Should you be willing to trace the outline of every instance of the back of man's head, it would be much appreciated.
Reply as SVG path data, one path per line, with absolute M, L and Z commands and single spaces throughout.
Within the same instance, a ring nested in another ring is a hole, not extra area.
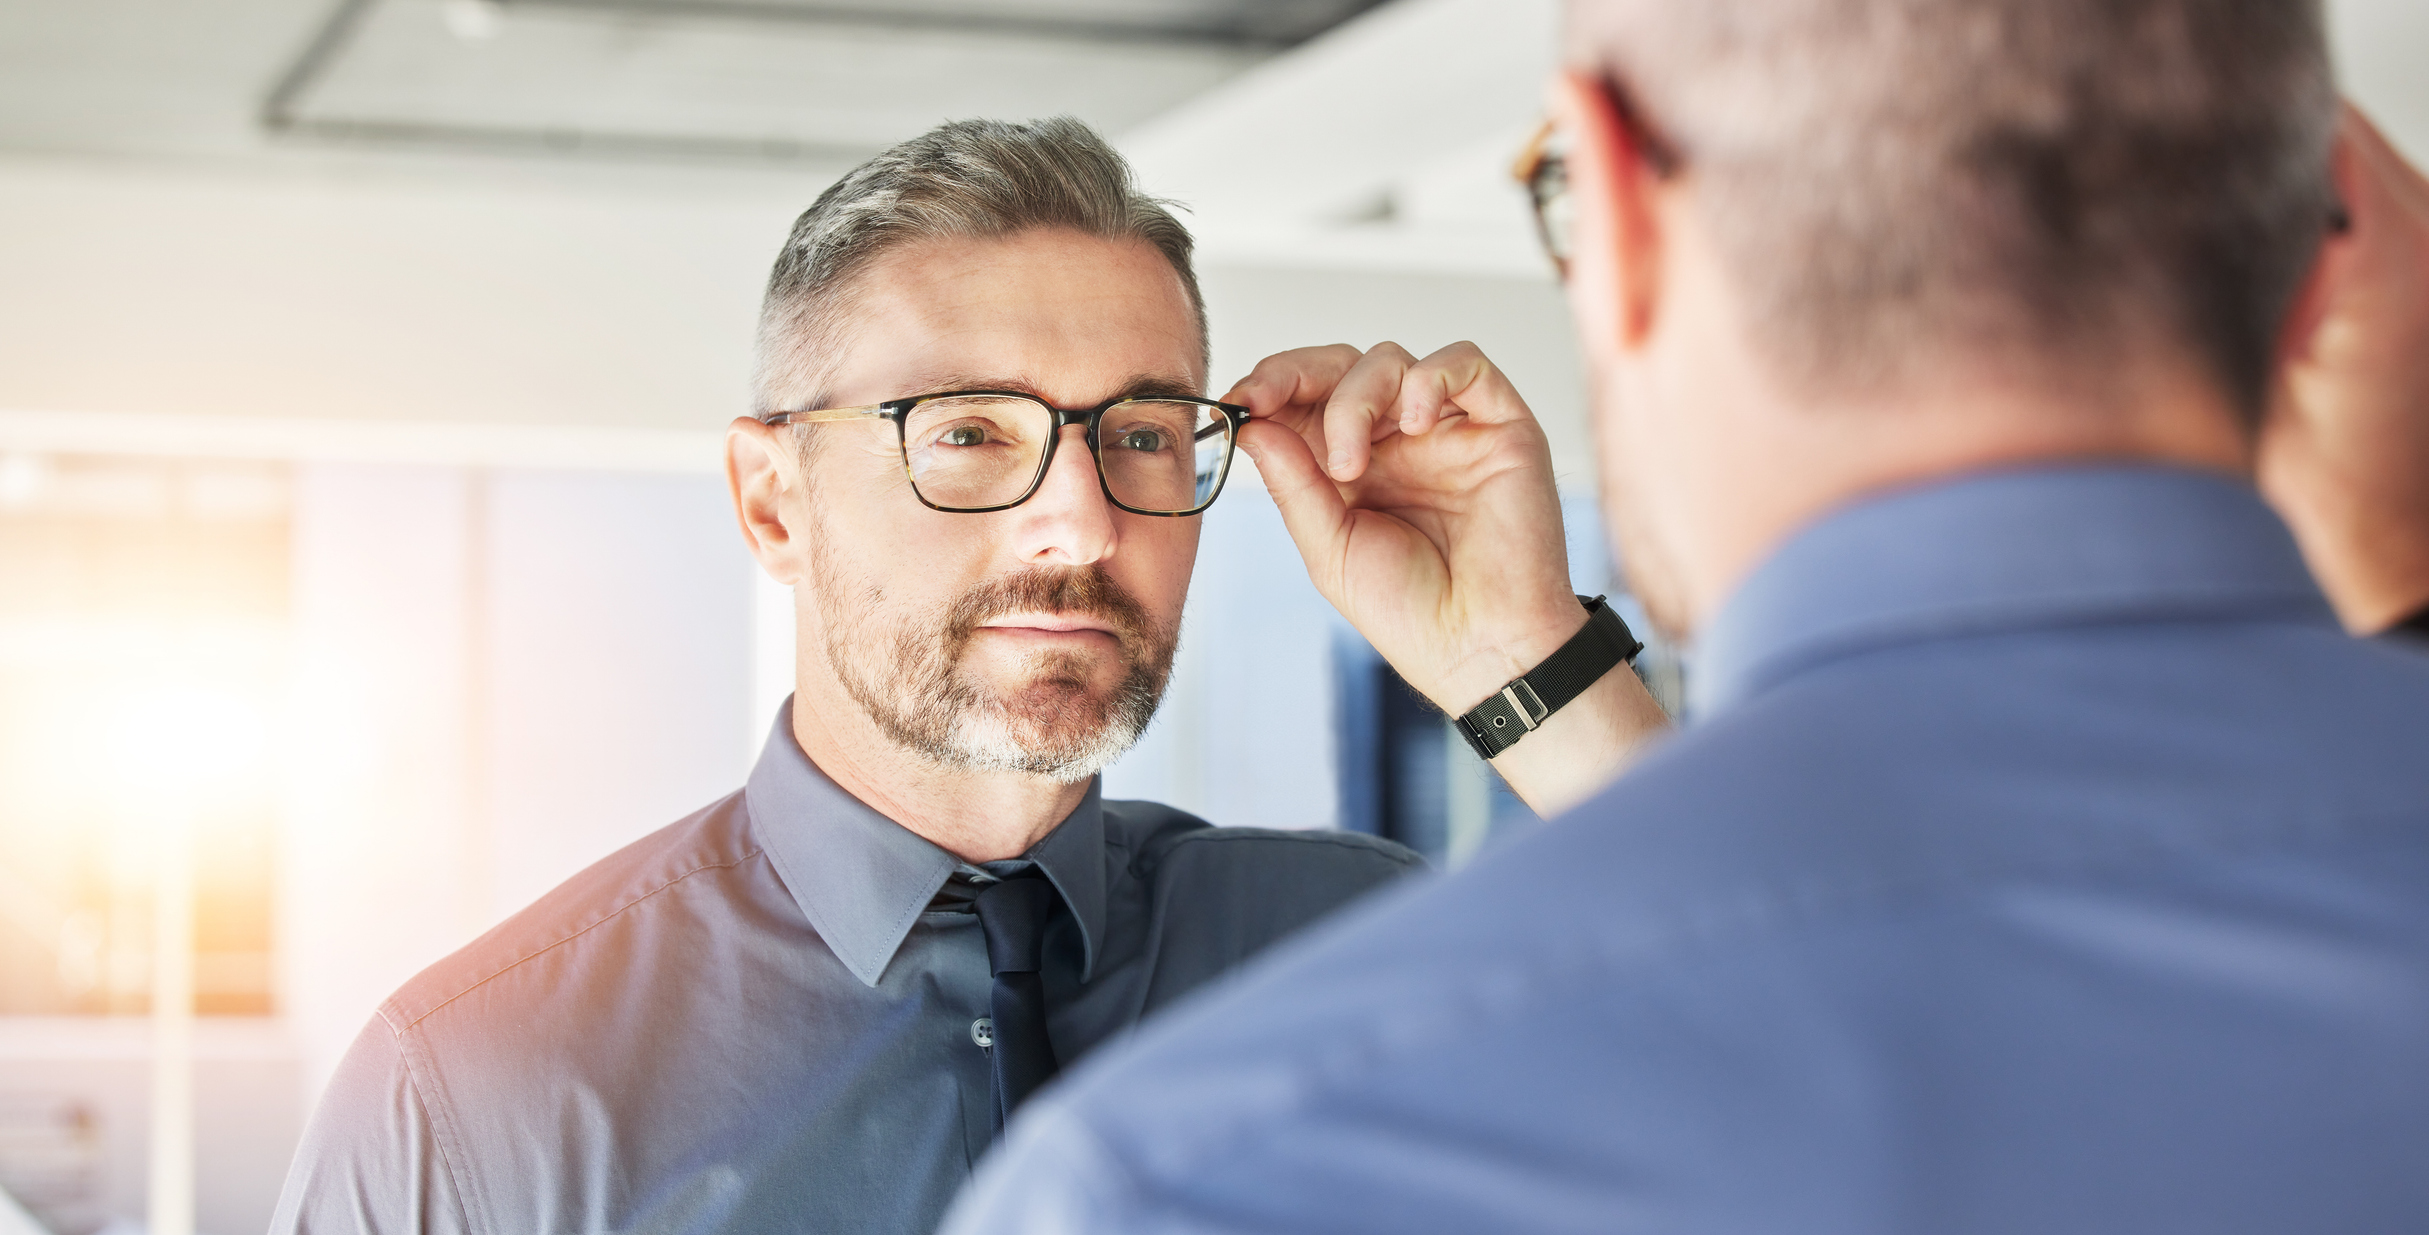
M 885 151 L 844 175 L 797 219 L 771 273 L 758 330 L 754 401 L 759 415 L 816 401 L 839 348 L 848 342 L 847 318 L 858 278 L 884 253 L 919 241 L 988 241 L 1035 229 L 1065 229 L 1101 239 L 1140 241 L 1158 250 L 1178 274 L 1195 310 L 1203 353 L 1204 309 L 1192 263 L 1193 239 L 1164 203 L 1137 190 L 1125 159 L 1085 124 L 1068 116 L 1023 123 L 973 119 L 947 123 Z
M 2317 3 L 2304 0 L 1573 0 L 1571 48 L 1583 67 L 1607 77 L 1699 180 L 1699 207 L 1748 316 L 1750 339 L 1783 385 L 1811 397 L 1862 396 L 1954 359 L 2026 367 L 2099 367 L 2127 349 L 2174 348 L 2249 421 L 2263 406 L 2276 332 L 2334 208 L 2326 169 L 2336 103 Z

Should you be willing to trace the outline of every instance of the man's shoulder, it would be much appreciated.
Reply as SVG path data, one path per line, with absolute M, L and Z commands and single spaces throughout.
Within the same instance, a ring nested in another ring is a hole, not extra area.
M 1107 843 L 1121 855 L 1135 877 L 1152 887 L 1169 885 L 1177 880 L 1298 874 L 1381 881 L 1424 866 L 1423 858 L 1404 846 L 1376 836 L 1330 829 L 1286 829 L 1216 826 L 1192 814 L 1157 802 L 1107 799 L 1103 804 Z
M 1146 802 L 1107 802 L 1108 861 L 1125 864 L 1132 879 L 1146 891 L 1148 926 L 1157 960 L 1144 1005 L 1151 1010 L 1189 993 L 1425 864 L 1413 851 L 1379 837 L 1338 831 L 1215 827 L 1183 811 Z
M 632 928 L 665 906 L 668 892 L 742 870 L 760 860 L 761 848 L 752 834 L 743 794 L 738 791 L 597 861 L 451 955 L 421 971 L 382 1003 L 378 1014 L 395 1032 L 404 1032 L 468 994 L 542 958 L 560 953 L 605 929 Z

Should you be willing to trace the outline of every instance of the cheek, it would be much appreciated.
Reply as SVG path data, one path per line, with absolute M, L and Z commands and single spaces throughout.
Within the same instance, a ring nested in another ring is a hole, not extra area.
M 1121 548 L 1107 564 L 1110 572 L 1159 622 L 1169 627 L 1179 620 L 1194 567 L 1202 516 L 1186 519 L 1165 519 L 1142 516 L 1125 516 Z

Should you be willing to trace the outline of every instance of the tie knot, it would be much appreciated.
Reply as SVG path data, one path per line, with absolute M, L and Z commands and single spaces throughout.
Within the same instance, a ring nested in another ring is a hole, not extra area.
M 980 889 L 973 904 L 985 935 L 992 974 L 1036 972 L 1041 968 L 1045 924 L 1059 898 L 1051 882 L 1033 871 Z

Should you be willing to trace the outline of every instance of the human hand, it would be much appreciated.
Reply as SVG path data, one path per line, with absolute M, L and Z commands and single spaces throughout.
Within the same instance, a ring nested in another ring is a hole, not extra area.
M 2357 110 L 2347 106 L 2337 138 L 2334 172 L 2350 225 L 2326 241 L 2287 325 L 2276 385 L 2260 439 L 2256 473 L 2261 489 L 2290 525 L 2316 577 L 2349 629 L 2372 634 L 2429 604 L 2429 180 L 2404 160 Z
M 1318 589 L 1408 682 L 1449 714 L 1462 714 L 1547 658 L 1583 626 L 1586 616 L 1571 591 L 1559 505 L 1545 433 L 1504 375 L 1473 344 L 1457 343 L 1420 360 L 1394 343 L 1363 352 L 1344 346 L 1299 349 L 1268 357 L 1224 397 L 1255 412 L 1242 436 Z M 1614 671 L 1493 764 L 1536 810 L 1551 814 L 1597 789 L 1666 718 L 1631 672 Z

